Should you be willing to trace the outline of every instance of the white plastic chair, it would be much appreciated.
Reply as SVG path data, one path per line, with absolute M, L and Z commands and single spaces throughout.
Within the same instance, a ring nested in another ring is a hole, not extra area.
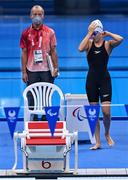
M 24 101 L 24 131 L 21 133 L 14 132 L 14 144 L 15 160 L 13 170 L 15 170 L 17 166 L 18 159 L 17 144 L 17 138 L 21 139 L 21 148 L 23 152 L 23 171 L 26 172 L 53 172 L 51 173 L 58 172 L 70 172 L 69 161 L 69 153 L 71 149 L 71 145 L 75 142 L 74 166 L 74 173 L 77 174 L 78 160 L 78 137 L 77 132 L 69 133 L 66 127 L 66 122 L 64 118 L 64 96 L 60 88 L 54 84 L 42 82 L 40 83 L 36 83 L 29 86 L 25 89 L 23 93 Z M 57 121 L 54 136 L 52 138 L 47 121 L 30 121 L 31 114 L 38 114 L 45 115 L 44 107 L 53 105 L 52 100 L 54 93 L 56 93 L 59 95 L 60 115 L 60 121 Z M 33 98 L 34 103 L 32 108 L 29 107 L 28 100 L 28 93 L 30 92 Z
M 24 122 L 29 121 L 30 121 L 31 115 L 32 114 L 45 115 L 44 107 L 52 106 L 53 104 L 53 99 L 52 99 L 54 95 L 58 95 L 59 101 L 58 105 L 60 105 L 60 120 L 65 120 L 64 107 L 64 96 L 60 88 L 54 84 L 43 82 L 39 82 L 28 86 L 24 91 L 23 93 L 24 101 Z M 33 107 L 31 108 L 29 107 L 28 100 L 28 96 L 29 92 L 33 99 Z

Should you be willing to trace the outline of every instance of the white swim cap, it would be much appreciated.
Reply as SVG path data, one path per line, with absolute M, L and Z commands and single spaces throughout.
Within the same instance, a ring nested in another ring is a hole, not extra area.
M 103 33 L 103 25 L 100 20 L 97 19 L 97 20 L 92 21 L 95 22 L 97 25 L 95 29 L 95 31 L 97 31 L 101 33 L 102 31 Z

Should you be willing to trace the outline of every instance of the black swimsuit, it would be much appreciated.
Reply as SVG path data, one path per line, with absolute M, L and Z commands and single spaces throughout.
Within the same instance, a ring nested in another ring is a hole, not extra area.
M 105 40 L 102 45 L 103 46 L 97 47 L 95 46 L 94 42 L 93 42 L 91 47 L 88 53 L 87 58 L 88 63 L 89 67 L 89 69 L 87 77 L 86 86 L 86 90 L 89 101 L 90 102 L 99 102 L 99 97 L 101 101 L 101 102 L 108 101 L 112 102 L 111 101 L 112 91 L 111 80 L 110 75 L 107 69 L 107 67 L 109 56 L 105 48 Z

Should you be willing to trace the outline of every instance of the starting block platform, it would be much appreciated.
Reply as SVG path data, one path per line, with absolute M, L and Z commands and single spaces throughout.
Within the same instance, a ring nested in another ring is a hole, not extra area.
M 48 122 L 44 121 L 45 122 L 39 121 L 33 122 L 29 121 L 25 123 L 25 130 L 21 133 L 19 133 L 15 132 L 14 137 L 15 162 L 13 168 L 13 170 L 15 170 L 17 166 L 18 157 L 17 150 L 17 139 L 20 138 L 21 140 L 21 148 L 23 152 L 23 172 L 26 173 L 59 173 L 68 172 L 70 171 L 69 162 L 69 153 L 71 149 L 72 144 L 75 143 L 74 165 L 74 173 L 77 173 L 78 153 L 78 143 L 77 132 L 71 133 L 69 133 L 66 129 L 66 122 L 64 121 L 57 121 L 55 130 L 54 135 L 55 136 L 51 136 L 50 130 L 49 127 Z

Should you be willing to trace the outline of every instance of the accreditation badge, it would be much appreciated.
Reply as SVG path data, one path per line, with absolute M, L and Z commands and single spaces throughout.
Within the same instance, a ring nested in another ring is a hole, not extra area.
M 34 50 L 34 62 L 37 63 L 42 63 L 43 61 L 43 55 L 42 50 Z

